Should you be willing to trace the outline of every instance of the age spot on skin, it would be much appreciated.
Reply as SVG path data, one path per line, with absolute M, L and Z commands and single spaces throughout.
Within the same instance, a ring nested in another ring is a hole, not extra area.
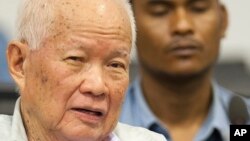
M 41 82 L 42 80 L 43 85 L 44 84 L 48 81 L 48 78 L 46 77 L 42 77 Z
M 45 8 L 45 4 L 42 4 L 41 7 L 43 10 Z

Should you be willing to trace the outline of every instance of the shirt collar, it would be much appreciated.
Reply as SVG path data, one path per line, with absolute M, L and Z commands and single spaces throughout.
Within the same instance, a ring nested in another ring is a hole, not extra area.
M 113 132 L 114 133 L 111 133 L 109 137 L 109 141 L 120 141 L 119 137 Z
M 18 98 L 15 105 L 13 117 L 13 120 L 11 132 L 11 139 L 13 140 L 28 141 L 25 129 L 24 130 L 24 125 L 22 119 L 20 111 L 20 98 Z
M 148 128 L 154 123 L 158 123 L 159 125 L 160 121 L 152 112 L 146 103 L 146 101 L 142 93 L 141 86 L 141 82 L 139 77 L 137 77 L 134 82 L 133 87 L 134 92 L 136 101 L 138 102 L 138 105 L 136 106 L 137 110 L 135 111 L 140 111 L 139 118 L 141 123 L 139 124 L 142 126 Z
M 195 140 L 198 141 L 207 139 L 212 133 L 216 128 L 219 132 L 224 141 L 229 141 L 229 126 L 230 124 L 228 116 L 227 111 L 229 100 L 231 95 L 229 94 L 230 92 L 221 87 L 214 81 L 213 84 L 213 96 L 211 108 L 210 108 L 207 119 L 206 119 L 196 137 Z M 136 111 L 140 111 L 139 118 L 141 123 L 140 124 L 141 126 L 149 128 L 153 123 L 158 123 L 156 124 L 161 125 L 159 120 L 152 112 L 146 103 L 146 101 L 143 95 L 142 94 L 141 86 L 139 77 L 137 77 L 133 83 L 132 88 L 134 90 L 135 98 L 138 103 Z
M 223 140 L 228 141 L 229 141 L 229 127 L 230 123 L 227 112 L 228 106 L 229 105 L 225 103 L 228 103 L 230 96 L 230 92 L 226 90 L 221 87 L 215 82 L 213 82 L 213 95 L 212 104 L 208 114 L 208 116 L 197 135 L 195 140 L 197 140 L 198 141 L 207 139 L 212 133 L 216 128 L 219 132 Z

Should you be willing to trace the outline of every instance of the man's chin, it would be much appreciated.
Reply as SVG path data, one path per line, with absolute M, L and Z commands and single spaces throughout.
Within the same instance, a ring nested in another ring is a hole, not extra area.
M 71 128 L 71 130 L 66 132 L 67 133 L 62 133 L 62 135 L 69 140 L 80 141 L 80 140 L 89 141 L 95 141 L 101 139 L 99 138 L 103 138 L 101 132 L 97 132 L 100 130 L 90 128 L 85 126 L 86 127 L 83 127 Z
M 185 69 L 187 70 L 175 71 L 171 72 L 163 71 L 159 71 L 151 72 L 152 75 L 154 75 L 154 78 L 158 79 L 158 80 L 163 82 L 182 83 L 187 83 L 191 81 L 196 81 L 194 80 L 202 79 L 208 75 L 208 73 L 209 69 L 199 70 L 189 70 Z

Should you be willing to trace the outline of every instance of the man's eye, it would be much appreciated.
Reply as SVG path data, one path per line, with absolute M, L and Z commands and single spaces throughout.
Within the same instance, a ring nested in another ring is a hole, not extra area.
M 206 7 L 192 7 L 192 9 L 191 7 L 192 11 L 199 13 L 205 12 L 207 9 Z
M 69 57 L 68 57 L 64 60 L 68 61 L 77 62 L 81 62 L 85 60 L 81 57 L 75 56 L 71 56 Z
M 207 2 L 201 1 L 196 1 L 198 2 L 193 2 L 195 3 L 191 4 L 190 9 L 195 12 L 200 13 L 207 11 L 208 8 L 209 10 L 209 4 Z
M 165 15 L 168 14 L 168 11 L 154 11 L 150 13 L 154 16 L 160 17 Z
M 115 62 L 108 65 L 113 68 L 119 68 L 126 69 L 125 65 L 123 63 Z
M 169 13 L 170 9 L 165 7 L 166 6 L 157 6 L 155 7 L 150 10 L 150 14 L 154 16 L 160 17 L 161 16 L 167 15 Z
M 80 57 L 75 56 L 71 56 L 67 58 L 70 60 L 75 61 L 82 61 L 82 58 Z

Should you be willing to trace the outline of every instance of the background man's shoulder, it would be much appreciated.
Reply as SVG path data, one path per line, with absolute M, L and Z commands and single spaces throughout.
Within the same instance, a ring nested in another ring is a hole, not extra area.
M 115 131 L 116 135 L 122 140 L 120 141 L 166 141 L 165 137 L 163 135 L 156 133 L 144 128 L 140 127 L 131 126 L 126 124 L 120 123 L 118 123 L 116 128 Z

